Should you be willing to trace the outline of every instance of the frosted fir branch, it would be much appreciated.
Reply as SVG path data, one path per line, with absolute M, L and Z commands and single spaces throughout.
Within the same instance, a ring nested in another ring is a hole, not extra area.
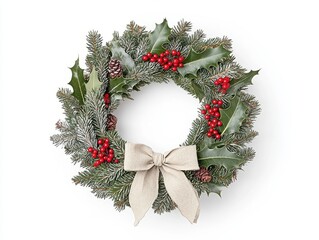
M 77 140 L 82 143 L 85 147 L 86 149 L 89 147 L 93 146 L 97 146 L 97 142 L 92 121 L 92 116 L 89 115 L 90 111 L 89 110 L 85 105 L 82 110 L 80 112 L 79 116 L 77 117 L 78 123 L 76 130 L 77 134 Z
M 215 38 L 211 38 L 197 44 L 196 43 L 196 48 L 198 52 L 204 51 L 209 48 L 215 48 L 221 46 L 227 50 L 231 50 L 232 48 L 232 43 L 231 39 L 230 39 L 225 36 L 222 38 L 217 37 Z
M 211 81 L 214 81 L 220 78 L 222 78 L 226 76 L 230 77 L 232 79 L 237 79 L 241 77 L 246 71 L 246 69 L 245 69 L 238 64 L 239 63 L 234 62 L 235 58 L 234 56 L 230 56 L 229 58 L 218 64 L 218 66 L 213 68 L 212 70 L 212 74 L 210 78 Z
M 202 44 L 206 36 L 204 32 L 202 31 L 204 30 L 199 29 L 197 30 L 193 33 L 193 34 L 188 37 L 188 45 L 190 45 L 193 49 L 197 49 L 197 46 L 201 44 Z
M 198 144 L 203 138 L 205 133 L 207 130 L 207 124 L 204 118 L 200 116 L 200 117 L 196 119 L 193 121 L 191 129 L 186 141 L 182 144 L 183 146 L 194 145 Z
M 165 212 L 169 212 L 175 209 L 176 207 L 176 205 L 168 194 L 166 190 L 162 174 L 160 172 L 159 184 L 159 188 L 158 195 L 152 206 L 152 209 L 153 207 L 155 213 L 160 214 L 164 213 Z
M 57 97 L 62 104 L 62 107 L 64 111 L 64 113 L 66 117 L 66 121 L 70 124 L 76 124 L 76 118 L 80 110 L 80 106 L 79 102 L 72 94 L 71 90 L 69 89 L 64 88 L 60 88 L 57 93 Z
M 184 20 L 183 18 L 182 20 L 177 23 L 177 25 L 172 28 L 171 35 L 172 38 L 177 38 L 177 39 L 185 37 L 189 34 L 187 33 L 190 32 L 192 28 L 192 23 Z
M 92 121 L 94 128 L 94 130 L 97 136 L 104 136 L 106 133 L 107 129 L 106 125 L 107 117 L 107 109 L 105 108 L 105 104 L 104 102 L 102 93 L 99 91 L 91 91 L 87 93 L 85 105 L 87 106 L 89 113 L 90 116 L 92 116 Z

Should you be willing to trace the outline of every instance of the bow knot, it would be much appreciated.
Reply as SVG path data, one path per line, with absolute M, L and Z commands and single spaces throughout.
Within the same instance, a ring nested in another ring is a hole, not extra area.
M 165 162 L 165 158 L 163 154 L 159 153 L 153 153 L 152 155 L 153 161 L 155 166 L 160 167 L 161 167 L 164 162 Z
M 194 145 L 177 148 L 163 154 L 159 153 L 154 153 L 152 149 L 146 145 L 140 144 L 126 143 L 125 146 L 124 169 L 127 171 L 136 171 L 136 173 L 132 183 L 129 195 L 129 202 L 135 216 L 135 226 L 142 219 L 157 197 L 158 196 L 159 182 L 159 172 L 163 173 L 162 174 L 166 190 L 171 198 L 175 203 L 182 214 L 192 223 L 196 223 L 199 213 L 199 200 L 197 192 L 182 171 L 195 170 L 199 169 L 197 157 L 196 146 Z

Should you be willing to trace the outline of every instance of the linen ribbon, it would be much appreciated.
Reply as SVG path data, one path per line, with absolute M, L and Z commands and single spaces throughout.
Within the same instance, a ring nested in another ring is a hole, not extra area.
M 125 143 L 125 149 L 124 170 L 129 171 L 136 171 L 136 174 L 132 183 L 129 196 L 129 202 L 135 217 L 135 221 L 134 225 L 136 226 L 145 215 L 154 202 L 158 195 L 159 183 L 159 172 L 163 173 L 162 174 L 167 192 L 171 198 L 176 204 L 182 215 L 188 219 L 192 223 L 196 223 L 199 213 L 199 199 L 196 191 L 190 182 L 182 171 L 189 170 L 199 170 L 196 148 L 195 145 L 177 148 L 163 154 L 153 152 L 151 148 L 145 145 L 141 144 Z

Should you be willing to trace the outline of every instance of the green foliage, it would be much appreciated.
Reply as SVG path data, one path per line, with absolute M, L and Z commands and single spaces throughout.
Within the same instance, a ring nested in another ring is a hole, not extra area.
M 72 95 L 78 100 L 81 105 L 85 104 L 84 103 L 86 91 L 85 82 L 83 73 L 83 69 L 80 68 L 79 64 L 79 60 L 78 58 L 75 62 L 74 66 L 70 68 L 72 72 L 72 77 L 70 82 L 69 83 L 72 87 L 73 88 L 73 92 Z
M 95 71 L 95 67 L 93 67 L 92 72 L 90 74 L 89 80 L 86 84 L 85 82 L 86 90 L 88 91 L 97 90 L 101 87 L 102 83 L 100 82 L 98 78 L 98 74 L 96 70 Z
M 134 61 L 130 55 L 126 53 L 124 49 L 121 47 L 120 47 L 119 43 L 114 41 L 110 43 L 110 49 L 112 54 L 112 58 L 119 60 L 122 66 L 129 71 L 133 71 L 134 67 L 135 69 L 135 65 Z
M 150 35 L 150 44 L 149 51 L 153 53 L 157 53 L 158 54 L 166 50 L 165 49 L 163 46 L 164 43 L 168 42 L 171 31 L 171 28 L 169 28 L 166 18 L 161 24 L 156 24 L 156 28 L 155 29 Z
M 193 49 L 187 57 L 184 62 L 185 63 L 183 68 L 178 68 L 179 73 L 183 76 L 190 74 L 196 76 L 197 76 L 197 71 L 202 68 L 209 70 L 210 67 L 215 66 L 225 58 L 229 56 L 230 52 L 222 47 L 218 47 L 214 48 L 210 48 L 200 53 L 196 53 Z
M 246 117 L 246 112 L 247 108 L 242 102 L 239 97 L 235 96 L 235 97 L 231 99 L 230 104 L 228 107 L 229 108 L 221 109 L 220 108 L 221 118 L 223 125 L 220 129 L 221 133 L 221 135 L 235 133 L 233 132 L 238 132 L 241 125 L 243 121 Z

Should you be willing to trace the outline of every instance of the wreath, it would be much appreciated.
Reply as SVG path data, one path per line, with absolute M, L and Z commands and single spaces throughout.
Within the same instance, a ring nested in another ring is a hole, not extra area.
M 74 183 L 92 188 L 92 192 L 99 198 L 112 198 L 116 210 L 122 210 L 127 206 L 131 206 L 134 212 L 137 224 L 151 206 L 156 213 L 168 212 L 176 208 L 192 222 L 196 222 L 199 212 L 198 197 L 203 193 L 215 193 L 220 195 L 221 189 L 227 186 L 236 179 L 237 172 L 244 164 L 253 159 L 255 151 L 246 145 L 259 133 L 253 130 L 253 123 L 260 110 L 258 102 L 255 97 L 245 92 L 248 85 L 252 84 L 252 79 L 259 71 L 247 71 L 237 63 L 231 52 L 231 41 L 228 37 L 206 39 L 202 29 L 191 33 L 191 23 L 183 20 L 171 29 L 166 19 L 160 24 L 156 24 L 155 30 L 150 32 L 133 22 L 129 23 L 121 37 L 118 32 L 114 32 L 113 39 L 104 45 L 101 35 L 96 31 L 90 31 L 87 36 L 88 54 L 86 58 L 86 70 L 80 68 L 78 58 L 71 69 L 72 77 L 69 83 L 73 89 L 64 88 L 58 89 L 57 96 L 62 105 L 66 117 L 64 121 L 58 121 L 55 128 L 60 132 L 50 137 L 55 146 L 64 145 L 65 153 L 70 155 L 73 163 L 79 163 L 85 169 L 73 178 Z M 154 153 L 147 145 L 128 143 L 116 132 L 117 119 L 112 113 L 124 99 L 131 99 L 130 94 L 153 82 L 164 83 L 172 81 L 199 100 L 201 104 L 197 118 L 193 122 L 187 138 L 178 148 L 164 154 Z

